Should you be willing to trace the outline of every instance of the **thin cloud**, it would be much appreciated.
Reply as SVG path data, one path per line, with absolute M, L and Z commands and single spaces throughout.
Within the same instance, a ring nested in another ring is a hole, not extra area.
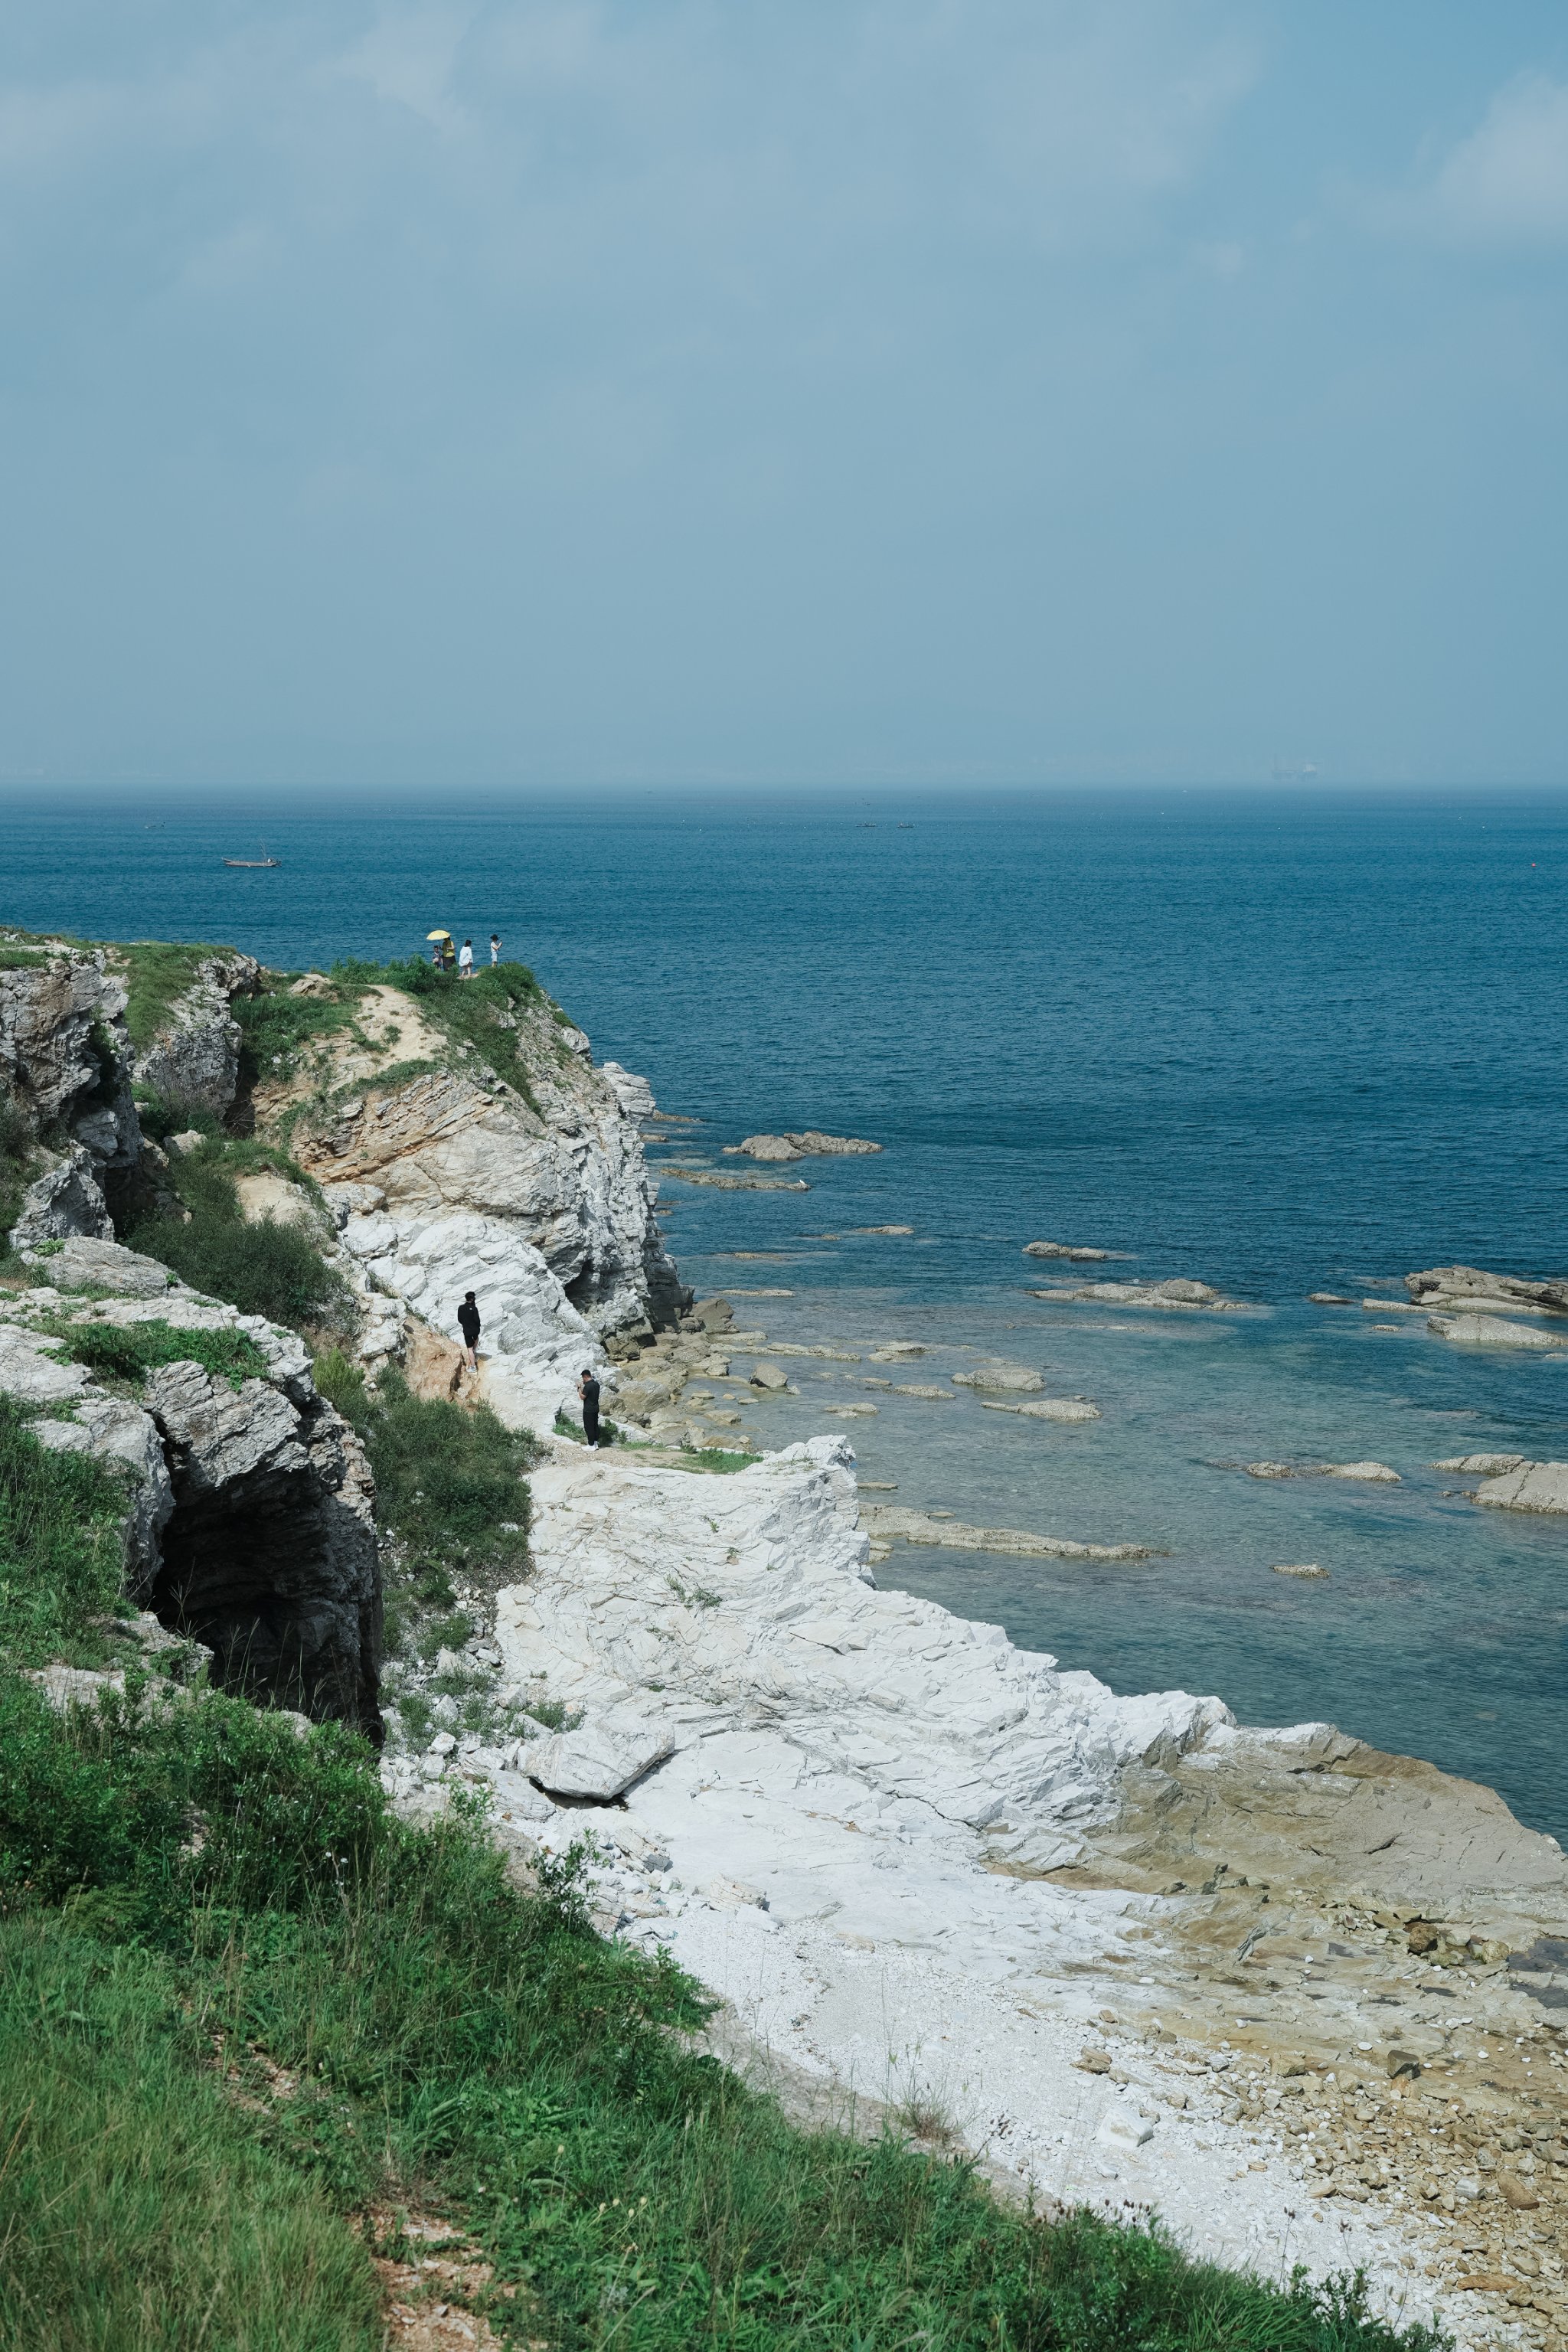
M 1536 70 L 1517 77 L 1496 93 L 1479 126 L 1449 150 L 1415 189 L 1379 199 L 1373 209 L 1381 225 L 1399 231 L 1427 235 L 1453 244 L 1478 246 L 1538 246 L 1568 243 L 1568 86 Z

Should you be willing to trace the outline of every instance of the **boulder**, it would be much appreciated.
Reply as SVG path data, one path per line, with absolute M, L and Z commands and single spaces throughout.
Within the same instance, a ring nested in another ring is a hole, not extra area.
M 359 1441 L 340 1414 L 311 1391 L 303 1407 L 267 1381 L 247 1380 L 238 1390 L 191 1361 L 158 1368 L 144 1382 L 144 1402 L 163 1438 L 174 1498 L 151 1598 L 161 1621 L 214 1651 L 216 1678 L 226 1685 L 380 1733 L 376 1695 L 381 1641 L 380 1577 L 370 1472 Z
M 173 1280 L 169 1270 L 159 1262 L 108 1241 L 82 1234 L 72 1234 L 44 1262 L 49 1280 L 63 1292 L 89 1286 L 121 1296 L 144 1299 L 157 1297 L 170 1289 Z
M 755 1364 L 750 1376 L 750 1384 L 763 1390 L 775 1392 L 784 1391 L 788 1385 L 786 1375 L 778 1364 L 763 1360 Z
M 73 1265 L 112 1298 L 86 1307 L 65 1290 L 0 1299 L 0 1391 L 26 1405 L 57 1409 L 32 1423 L 37 1441 L 50 1450 L 80 1452 L 128 1473 L 121 1528 L 126 1590 L 172 1632 L 212 1649 L 219 1685 L 380 1735 L 376 1694 L 381 1637 L 381 1590 L 369 1469 L 354 1433 L 314 1391 L 308 1354 L 295 1335 L 195 1293 L 116 1244 L 76 1240 L 43 1262 L 49 1270 Z M 54 1360 L 58 1341 L 18 1320 L 36 1300 L 56 1316 L 77 1314 L 122 1328 L 154 1319 L 182 1329 L 241 1331 L 258 1347 L 268 1370 L 236 1388 L 189 1359 L 153 1369 L 134 1396 L 105 1393 L 80 1365 Z
M 1040 1240 L 1024 1245 L 1023 1254 L 1035 1258 L 1085 1262 L 1108 1260 L 1112 1254 L 1101 1248 L 1070 1245 L 1056 1242 Z
M 549 1794 L 611 1803 L 675 1750 L 677 1741 L 668 1726 L 624 1713 L 611 1713 L 597 1717 L 574 1731 L 555 1734 L 524 1751 L 529 1776 Z
M 1527 1512 L 1556 1515 L 1568 1513 L 1568 1462 L 1526 1462 L 1513 1471 L 1488 1482 L 1477 1491 L 1477 1502 L 1489 1507 Z
M 1430 1465 L 1439 1472 L 1490 1477 L 1498 1477 L 1525 1466 L 1528 1458 L 1517 1454 L 1493 1453 L 1478 1453 L 1458 1457 L 1451 1457 L 1435 1462 Z

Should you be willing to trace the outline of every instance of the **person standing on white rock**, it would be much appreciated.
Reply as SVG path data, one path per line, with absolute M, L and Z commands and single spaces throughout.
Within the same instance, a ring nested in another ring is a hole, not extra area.
M 479 1370 L 477 1353 L 477 1345 L 482 1326 L 480 1313 L 478 1307 L 474 1291 L 467 1293 L 458 1310 L 458 1320 L 463 1335 L 466 1362 L 468 1369 L 476 1372 Z
M 599 1423 L 600 1383 L 591 1368 L 584 1368 L 578 1384 L 578 1393 L 582 1402 L 584 1425 L 586 1443 L 590 1448 L 597 1448 L 601 1443 Z

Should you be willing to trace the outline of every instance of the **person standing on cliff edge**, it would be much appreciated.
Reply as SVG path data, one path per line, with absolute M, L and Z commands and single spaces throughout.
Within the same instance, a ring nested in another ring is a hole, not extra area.
M 578 1384 L 578 1393 L 582 1402 L 584 1425 L 586 1443 L 590 1448 L 597 1448 L 601 1444 L 599 1425 L 600 1384 L 591 1368 L 584 1368 Z
M 476 1372 L 479 1370 L 477 1354 L 477 1345 L 482 1326 L 474 1291 L 469 1290 L 458 1307 L 457 1318 L 463 1335 L 466 1365 L 468 1369 Z

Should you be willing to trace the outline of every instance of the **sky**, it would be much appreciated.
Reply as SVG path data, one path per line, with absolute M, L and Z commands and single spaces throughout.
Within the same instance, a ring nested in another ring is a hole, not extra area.
M 1154 782 L 1557 787 L 1568 774 L 1564 550 L 1568 542 L 1568 13 L 1552 0 L 57 0 L 0 17 L 0 784 L 187 787 L 1120 786 Z

